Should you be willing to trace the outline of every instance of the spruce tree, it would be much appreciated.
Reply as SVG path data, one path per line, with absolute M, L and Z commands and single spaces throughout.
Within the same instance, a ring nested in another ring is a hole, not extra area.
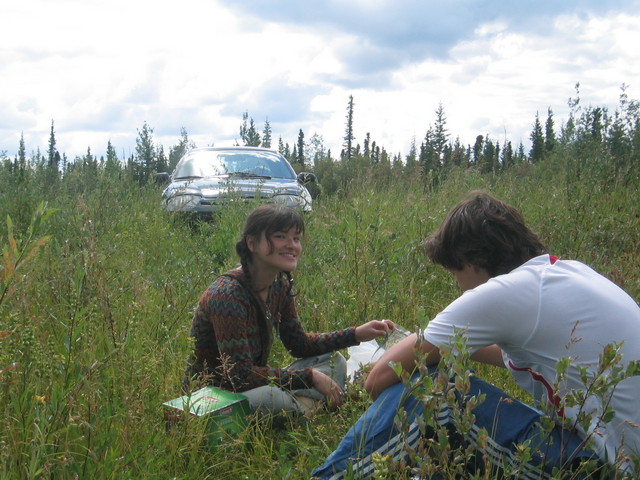
M 152 137 L 153 133 L 153 129 L 145 121 L 141 130 L 138 131 L 138 136 L 136 139 L 136 156 L 133 162 L 133 172 L 132 170 L 133 179 L 141 185 L 146 184 L 155 166 L 155 160 L 154 158 L 155 150 Z
M 375 139 L 371 144 L 370 151 L 371 149 L 370 154 L 372 162 L 376 164 L 380 162 L 380 147 L 377 145 Z M 359 151 L 359 146 L 358 144 L 357 151 Z
M 502 168 L 507 169 L 513 166 L 514 162 L 514 156 L 513 149 L 511 141 L 507 141 L 503 149 L 502 148 L 501 158 Z
M 54 128 L 54 122 L 52 119 L 51 125 L 49 141 L 48 146 L 48 167 L 57 167 L 56 162 L 56 152 L 57 154 L 56 146 L 56 142 Z
M 301 166 L 305 166 L 304 145 L 304 134 L 301 128 L 299 131 L 297 143 L 297 155 L 296 160 Z
M 480 171 L 483 173 L 491 173 L 495 171 L 496 163 L 496 154 L 499 150 L 490 138 L 487 136 L 484 142 L 484 146 L 482 150 L 481 160 L 480 165 Z
M 473 149 L 473 154 L 472 161 L 473 165 L 478 166 L 482 164 L 482 154 L 484 142 L 484 135 L 478 135 L 474 144 Z
M 27 165 L 26 153 L 26 149 L 24 139 L 24 135 L 22 131 L 19 142 L 18 159 L 17 158 L 19 176 L 21 180 L 25 177 Z
M 604 120 L 607 116 L 607 110 L 600 107 L 595 108 L 591 109 L 591 114 L 590 131 L 592 139 L 599 144 L 602 142 L 603 137 L 604 125 L 603 126 Z
M 519 164 L 524 163 L 524 162 L 526 158 L 524 146 L 522 142 L 520 142 L 518 146 L 517 151 L 514 158 L 514 163 Z
M 243 112 L 243 122 L 240 128 L 240 135 L 244 145 L 247 146 L 252 146 L 259 147 L 261 144 L 261 140 L 260 135 L 256 129 L 255 124 L 253 119 L 248 117 L 248 112 Z M 247 119 L 250 122 L 247 125 Z
M 352 95 L 350 95 L 347 109 L 346 124 L 346 129 L 344 139 L 343 148 L 344 146 L 343 155 L 344 159 L 351 160 L 353 156 L 354 151 L 353 147 L 353 143 L 355 139 L 353 129 L 354 105 L 354 100 Z
M 106 159 L 104 169 L 105 175 L 114 177 L 118 175 L 121 169 L 121 167 L 116 151 L 109 139 L 106 151 Z
M 371 155 L 370 144 L 371 140 L 370 136 L 370 132 L 367 132 L 365 137 L 364 144 L 364 155 L 365 159 L 370 159 Z
M 265 148 L 271 148 L 272 134 L 271 127 L 268 118 L 268 116 L 265 121 L 262 138 L 262 146 Z
M 161 172 L 166 172 L 168 169 L 168 161 L 166 156 L 164 152 L 164 147 L 161 145 L 159 145 L 156 151 L 155 171 L 156 173 Z
M 437 110 L 435 111 L 436 115 L 436 121 L 433 129 L 432 142 L 433 150 L 439 167 L 442 163 L 444 150 L 448 142 L 448 131 L 446 127 L 446 117 L 442 103 L 439 103 Z
M 547 119 L 545 125 L 545 132 L 544 149 L 547 155 L 554 149 L 557 140 L 556 139 L 554 128 L 553 113 L 551 108 L 549 106 L 548 111 Z
M 531 148 L 529 154 L 529 159 L 531 163 L 535 163 L 541 160 L 544 156 L 544 137 L 541 123 L 540 122 L 538 113 L 536 113 L 533 129 L 530 135 L 531 144 Z
M 421 145 L 419 159 L 423 174 L 428 176 L 432 170 L 436 169 L 437 158 L 433 141 L 434 133 L 433 129 L 430 125 L 426 133 L 424 141 Z
M 451 155 L 451 164 L 458 167 L 467 167 L 470 160 L 469 156 L 468 151 L 462 144 L 458 136 L 453 144 Z
M 58 181 L 60 177 L 59 167 L 60 161 L 60 155 L 56 148 L 56 141 L 54 129 L 54 122 L 52 119 L 51 124 L 47 158 L 46 179 L 47 185 L 52 185 Z

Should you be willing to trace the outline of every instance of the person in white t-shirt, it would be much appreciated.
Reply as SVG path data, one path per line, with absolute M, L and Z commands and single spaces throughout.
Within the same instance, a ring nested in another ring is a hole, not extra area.
M 358 478 L 366 478 L 373 473 L 372 453 L 388 454 L 397 459 L 403 456 L 397 445 L 402 442 L 414 448 L 419 440 L 415 420 L 408 433 L 398 432 L 393 420 L 395 410 L 402 405 L 409 412 L 404 386 L 389 363 L 401 364 L 408 373 L 415 372 L 417 359 L 426 357 L 427 365 L 434 366 L 440 362 L 440 348 L 451 344 L 457 330 L 462 333 L 473 360 L 509 369 L 518 384 L 539 403 L 553 407 L 558 425 L 548 436 L 544 454 L 532 459 L 532 474 L 548 475 L 552 469 L 588 458 L 613 465 L 629 475 L 640 455 L 640 376 L 632 376 L 621 381 L 602 398 L 587 395 L 581 406 L 570 406 L 565 401 L 568 394 L 588 390 L 581 376 L 585 374 L 590 382 L 597 376 L 599 359 L 607 346 L 618 346 L 623 368 L 640 360 L 640 307 L 627 293 L 591 268 L 577 261 L 559 259 L 549 253 L 516 209 L 482 192 L 474 192 L 452 209 L 438 231 L 425 242 L 426 254 L 432 262 L 442 266 L 453 274 L 464 293 L 430 321 L 420 338 L 414 333 L 388 350 L 372 369 L 365 382 L 365 387 L 375 401 L 322 466 L 314 470 L 314 478 L 339 479 L 352 470 Z M 528 439 L 540 448 L 540 417 L 545 414 L 514 399 L 492 385 L 472 376 L 472 392 L 486 394 L 486 400 L 474 410 L 477 425 L 486 427 L 491 437 L 488 443 L 495 464 L 513 461 L 516 445 Z M 591 423 L 585 430 L 577 422 L 579 408 L 590 415 Z M 556 366 L 560 360 L 569 360 L 565 377 L 558 383 Z M 605 413 L 603 403 L 612 408 L 613 414 Z

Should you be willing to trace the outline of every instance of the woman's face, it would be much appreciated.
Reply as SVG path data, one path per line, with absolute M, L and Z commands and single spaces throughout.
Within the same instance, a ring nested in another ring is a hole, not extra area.
M 263 231 L 259 238 L 251 237 L 247 237 L 248 247 L 252 253 L 253 263 L 257 268 L 271 270 L 275 273 L 282 271 L 292 272 L 296 269 L 298 260 L 302 252 L 301 235 L 294 226 L 287 231 L 278 231 L 271 234 L 268 242 Z

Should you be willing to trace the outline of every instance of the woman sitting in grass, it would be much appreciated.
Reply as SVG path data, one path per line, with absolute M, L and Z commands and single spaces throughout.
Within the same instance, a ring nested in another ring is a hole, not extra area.
M 307 333 L 303 327 L 296 310 L 291 273 L 295 270 L 302 251 L 302 236 L 304 232 L 304 220 L 297 210 L 277 204 L 269 204 L 258 207 L 248 215 L 241 238 L 235 247 L 242 266 L 217 277 L 201 297 L 193 318 L 191 334 L 195 339 L 195 350 L 188 363 L 183 386 L 186 392 L 207 384 L 242 393 L 246 396 L 252 409 L 272 413 L 284 411 L 307 412 L 323 402 L 334 408 L 343 402 L 346 373 L 346 360 L 336 351 L 386 334 L 395 327 L 392 322 L 374 320 L 359 326 L 343 329 L 328 333 Z M 279 338 L 290 353 L 299 359 L 284 368 L 269 366 L 269 356 L 275 337 Z
M 554 469 L 559 469 L 552 478 L 588 478 L 566 473 L 588 463 L 598 471 L 608 462 L 630 478 L 640 455 L 640 307 L 630 296 L 613 283 L 579 261 L 559 259 L 549 254 L 517 210 L 486 194 L 476 192 L 452 209 L 438 231 L 425 242 L 426 253 L 431 261 L 444 267 L 454 276 L 463 294 L 430 321 L 423 332 L 411 335 L 387 351 L 370 372 L 364 385 L 375 401 L 313 476 L 320 479 L 371 478 L 380 459 L 403 461 L 429 458 L 429 449 L 438 449 L 438 427 L 448 433 L 451 446 L 472 446 L 476 451 L 465 468 L 474 472 L 495 472 L 494 479 L 509 473 L 509 478 L 550 478 Z M 456 350 L 456 339 L 461 336 L 473 360 L 508 369 L 516 382 L 547 410 L 545 414 L 509 396 L 501 390 L 471 375 L 468 393 L 455 390 L 456 405 L 443 403 L 433 413 L 434 421 L 426 429 L 423 403 L 407 391 L 407 381 L 400 382 L 399 371 L 408 379 L 422 360 L 433 377 L 444 350 Z M 460 401 L 462 407 L 473 395 L 484 400 L 472 410 L 476 422 L 463 433 L 453 426 L 451 411 Z M 398 428 L 393 421 L 400 406 L 408 413 L 405 428 Z M 441 464 L 438 471 L 446 473 L 451 466 Z M 601 478 L 595 472 L 589 478 Z

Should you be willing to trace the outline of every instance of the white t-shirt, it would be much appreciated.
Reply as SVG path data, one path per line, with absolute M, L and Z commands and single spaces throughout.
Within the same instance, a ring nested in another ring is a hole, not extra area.
M 557 260 L 546 254 L 532 259 L 508 274 L 498 276 L 460 296 L 431 321 L 424 332 L 424 339 L 436 346 L 446 345 L 456 329 L 464 329 L 468 347 L 473 351 L 496 343 L 502 350 L 504 361 L 519 385 L 534 396 L 537 401 L 554 403 L 553 386 L 556 379 L 556 363 L 562 358 L 571 358 L 566 384 L 559 386 L 559 397 L 563 396 L 568 390 L 585 389 L 575 365 L 588 366 L 593 372 L 606 344 L 625 342 L 622 347 L 623 363 L 640 359 L 640 307 L 630 296 L 612 282 L 580 262 Z M 611 401 L 616 416 L 607 425 L 591 425 L 597 453 L 603 459 L 615 460 L 617 450 L 622 444 L 625 451 L 640 455 L 640 425 L 640 408 L 640 377 L 633 377 L 618 384 Z M 599 408 L 601 401 L 592 397 L 585 403 L 589 409 Z M 568 418 L 575 419 L 577 411 L 566 407 L 562 413 Z

